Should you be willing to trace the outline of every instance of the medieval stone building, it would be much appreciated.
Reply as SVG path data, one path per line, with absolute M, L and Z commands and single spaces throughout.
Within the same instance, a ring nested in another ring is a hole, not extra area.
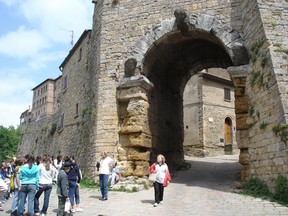
M 236 139 L 235 126 L 234 91 L 234 87 L 229 75 L 225 69 L 217 68 L 211 68 L 194 74 L 187 83 L 183 93 L 183 107 L 184 117 L 183 121 L 184 125 L 184 136 L 183 149 L 185 155 L 200 156 L 209 156 L 238 153 L 238 149 Z
M 47 121 L 39 121 L 22 128 L 22 137 L 19 149 L 19 154 L 30 152 L 37 154 L 74 154 L 85 173 L 91 176 L 95 173 L 95 163 L 101 150 L 106 150 L 117 158 L 126 175 L 142 176 L 147 174 L 149 163 L 159 153 L 166 155 L 167 161 L 172 168 L 181 165 L 184 161 L 183 143 L 184 139 L 183 106 L 183 92 L 187 82 L 191 77 L 204 69 L 215 68 L 227 69 L 235 89 L 236 134 L 242 167 L 242 181 L 249 175 L 256 175 L 269 183 L 280 174 L 288 176 L 287 146 L 288 96 L 287 92 L 288 68 L 287 60 L 288 40 L 288 4 L 286 0 L 275 1 L 245 0 L 207 0 L 203 1 L 171 0 L 117 0 L 94 0 L 94 11 L 92 31 L 86 31 L 80 41 L 72 50 L 61 66 L 63 83 L 67 80 L 67 89 L 60 94 L 60 110 Z

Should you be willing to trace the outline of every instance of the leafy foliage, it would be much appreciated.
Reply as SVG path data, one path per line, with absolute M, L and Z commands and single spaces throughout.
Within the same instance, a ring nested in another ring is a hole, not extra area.
M 260 179 L 256 177 L 252 176 L 253 177 L 250 177 L 248 181 L 244 183 L 243 188 L 243 193 L 249 195 L 256 197 L 269 197 L 271 196 L 271 192 L 269 190 L 268 186 L 265 182 Z
M 274 198 L 278 201 L 282 202 L 286 204 L 288 203 L 288 179 L 285 177 L 281 175 L 279 175 L 276 180 L 276 184 Z
M 15 128 L 12 126 L 11 126 L 7 128 L 1 125 L 0 126 L 0 150 L 1 148 L 0 155 L 0 161 L 2 161 L 10 158 L 16 155 L 17 150 L 19 141 L 20 139 L 20 132 L 19 127 Z

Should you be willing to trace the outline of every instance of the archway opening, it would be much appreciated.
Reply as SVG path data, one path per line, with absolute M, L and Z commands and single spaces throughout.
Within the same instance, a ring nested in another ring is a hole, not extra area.
M 152 136 L 152 146 L 151 159 L 156 157 L 157 154 L 161 153 L 165 155 L 170 166 L 175 167 L 181 166 L 184 161 L 183 140 L 184 142 L 183 106 L 183 92 L 187 82 L 193 75 L 204 69 L 213 68 L 226 68 L 233 65 L 232 60 L 218 39 L 209 33 L 201 32 L 201 38 L 197 37 L 185 37 L 180 33 L 173 34 L 159 40 L 158 46 L 152 47 L 146 54 L 143 64 L 144 66 L 143 71 L 149 80 L 154 84 L 154 88 L 149 93 L 149 124 Z M 195 31 L 195 35 L 200 35 L 200 34 Z

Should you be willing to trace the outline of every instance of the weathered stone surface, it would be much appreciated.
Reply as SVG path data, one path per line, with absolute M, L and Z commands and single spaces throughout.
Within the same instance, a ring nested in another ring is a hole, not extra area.
M 237 114 L 236 117 L 236 129 L 239 130 L 244 130 L 248 129 L 247 122 L 248 114 Z
M 135 169 L 133 173 L 134 176 L 138 176 L 141 177 L 147 175 L 149 175 L 149 163 L 146 161 L 138 161 L 134 162 L 135 164 Z
M 150 159 L 150 151 L 148 150 L 143 152 L 143 149 L 135 148 L 119 147 L 117 148 L 118 154 L 118 159 L 121 161 L 126 161 L 124 160 L 131 161 L 149 161 Z
M 62 73 L 68 77 L 68 88 L 62 92 L 59 114 L 64 113 L 64 127 L 51 136 L 44 131 L 47 125 L 54 123 L 60 124 L 60 115 L 52 117 L 51 120 L 41 120 L 32 124 L 29 128 L 23 128 L 21 142 L 19 146 L 19 156 L 28 153 L 57 155 L 74 154 L 88 175 L 95 174 L 95 161 L 100 148 L 106 147 L 111 155 L 116 149 L 115 145 L 122 134 L 118 133 L 125 116 L 126 107 L 131 99 L 136 97 L 147 101 L 145 93 L 134 94 L 127 93 L 123 95 L 115 93 L 120 89 L 139 85 L 138 78 L 143 81 L 143 88 L 152 92 L 148 98 L 150 119 L 140 115 L 140 123 L 132 116 L 127 119 L 127 128 L 121 132 L 145 131 L 153 136 L 153 149 L 160 152 L 167 152 L 171 159 L 181 163 L 184 159 L 182 152 L 183 131 L 181 97 L 181 88 L 183 79 L 205 68 L 234 66 L 245 62 L 244 46 L 249 50 L 250 63 L 242 68 L 234 68 L 230 74 L 236 88 L 235 96 L 248 96 L 249 107 L 254 108 L 255 112 L 254 117 L 258 122 L 247 129 L 247 116 L 242 109 L 244 114 L 237 114 L 237 130 L 249 130 L 249 150 L 253 159 L 242 171 L 242 180 L 246 180 L 249 172 L 269 182 L 273 178 L 281 174 L 287 176 L 287 148 L 279 137 L 272 133 L 272 127 L 281 124 L 287 124 L 288 102 L 287 85 L 287 52 L 288 46 L 287 3 L 283 1 L 254 1 L 249 0 L 237 1 L 223 1 L 219 4 L 213 0 L 143 1 L 137 0 L 133 1 L 121 1 L 112 7 L 110 1 L 98 1 L 93 15 L 93 28 L 91 35 L 78 43 L 66 60 L 67 64 Z M 188 32 L 184 36 L 176 27 L 173 12 L 178 6 L 187 11 Z M 137 70 L 147 75 L 148 79 L 137 75 L 122 79 L 124 75 L 124 61 L 131 57 L 137 60 Z M 135 175 L 145 174 L 146 165 L 135 165 L 133 161 L 124 163 L 123 167 L 129 175 Z M 188 58 L 188 52 L 180 56 L 182 50 L 187 47 L 193 54 L 195 46 L 203 55 L 194 56 L 195 64 L 191 64 L 192 60 Z M 220 53 L 227 58 L 211 55 Z M 177 52 L 173 52 L 175 47 L 182 47 Z M 76 115 L 76 104 L 80 106 Z M 117 112 L 124 109 L 123 115 Z M 149 79 L 153 80 L 153 89 Z M 79 58 L 82 49 L 82 59 Z M 125 107 L 118 109 L 118 105 Z
M 248 151 L 248 147 L 247 149 L 240 149 L 239 162 L 243 165 L 249 165 L 250 160 Z
M 151 135 L 149 135 L 145 133 L 129 133 L 126 135 L 127 134 L 120 136 L 120 142 L 123 146 L 127 147 L 131 147 L 136 148 L 134 147 L 148 148 L 152 148 L 152 140 Z
M 238 130 L 236 133 L 237 140 L 237 144 L 239 149 L 249 148 L 250 141 L 249 138 L 249 131 L 247 130 Z
M 247 95 L 240 97 L 235 96 L 237 97 L 237 100 L 235 100 L 235 105 L 236 109 L 235 110 L 236 114 L 240 114 L 247 113 L 249 108 L 249 104 L 248 99 L 249 99 Z

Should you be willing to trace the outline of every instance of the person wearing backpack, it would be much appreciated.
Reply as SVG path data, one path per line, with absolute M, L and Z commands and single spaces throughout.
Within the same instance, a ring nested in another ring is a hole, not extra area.
M 17 216 L 17 213 L 19 201 L 19 192 L 21 187 L 21 183 L 19 178 L 20 168 L 24 163 L 25 159 L 22 157 L 18 158 L 17 158 L 15 162 L 16 168 L 15 166 L 13 174 L 14 176 L 14 195 L 11 208 L 11 216 Z

